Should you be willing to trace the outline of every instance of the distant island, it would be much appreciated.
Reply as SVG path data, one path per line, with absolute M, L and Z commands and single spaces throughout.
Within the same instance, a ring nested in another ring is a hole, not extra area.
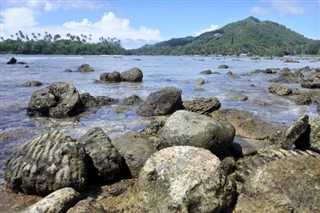
M 126 50 L 121 46 L 120 40 L 113 38 L 105 38 L 101 37 L 97 43 L 91 43 L 91 36 L 84 35 L 78 36 L 67 34 L 68 39 L 61 39 L 61 34 L 52 35 L 46 32 L 44 35 L 33 33 L 29 36 L 20 31 L 6 39 L 1 36 L 0 47 L 0 54 L 49 54 L 72 55 L 171 55 L 248 55 L 271 56 L 298 55 L 320 55 L 320 40 L 315 40 L 307 38 L 277 23 L 269 21 L 262 21 L 252 16 L 243 20 L 229 24 L 217 30 L 204 33 L 196 37 L 189 36 L 184 38 L 176 38 L 151 45 L 146 45 L 138 49 Z

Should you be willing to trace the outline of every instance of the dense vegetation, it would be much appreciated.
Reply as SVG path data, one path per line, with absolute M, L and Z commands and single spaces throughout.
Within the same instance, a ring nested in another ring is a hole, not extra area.
M 114 38 L 106 38 L 100 37 L 98 43 L 92 43 L 91 35 L 87 36 L 87 35 L 76 36 L 69 33 L 65 36 L 69 39 L 61 39 L 61 35 L 57 34 L 52 36 L 52 35 L 46 32 L 42 37 L 40 33 L 36 34 L 34 33 L 30 36 L 20 31 L 15 34 L 16 35 L 11 35 L 11 38 L 5 39 L 1 36 L 0 49 L 0 54 L 44 54 L 79 55 L 90 55 L 113 54 L 124 54 L 125 52 L 124 48 L 121 47 L 120 41 Z
M 279 24 L 269 21 L 261 21 L 253 17 L 246 18 L 247 19 L 229 24 L 218 30 L 204 33 L 197 37 L 190 37 L 174 39 L 158 43 L 154 45 L 146 45 L 138 49 L 127 51 L 131 54 L 158 55 L 212 55 L 217 54 L 222 55 L 237 54 L 260 55 L 273 55 L 278 56 L 304 54 L 320 54 L 320 41 L 305 38 L 305 37 Z

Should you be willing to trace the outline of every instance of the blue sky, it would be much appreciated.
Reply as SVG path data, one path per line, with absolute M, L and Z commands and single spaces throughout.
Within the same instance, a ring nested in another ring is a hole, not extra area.
M 121 40 L 122 44 L 125 48 L 135 48 L 148 43 L 153 43 L 174 38 L 190 36 L 196 36 L 203 32 L 220 28 L 227 24 L 253 16 L 261 20 L 268 20 L 277 22 L 309 38 L 320 39 L 320 0 L 197 0 L 120 0 L 116 1 L 90 0 L 1 0 L 0 18 L 1 24 L 1 36 L 6 38 L 20 30 L 29 35 L 33 32 L 42 34 L 46 31 L 52 34 L 59 34 L 64 37 L 67 33 L 78 35 L 83 34 L 92 35 L 93 41 L 98 41 L 98 37 L 115 37 Z

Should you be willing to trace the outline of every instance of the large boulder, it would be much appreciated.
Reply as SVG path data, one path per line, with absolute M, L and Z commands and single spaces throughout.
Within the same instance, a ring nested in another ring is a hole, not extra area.
M 136 68 L 133 68 L 129 70 L 125 71 L 120 74 L 121 78 L 122 81 L 135 82 L 142 82 L 143 76 L 143 75 L 142 71 L 138 68 L 134 67 Z
M 98 179 L 107 182 L 112 182 L 120 178 L 121 172 L 123 162 L 122 157 L 117 150 L 112 144 L 110 139 L 106 133 L 100 128 L 93 128 L 81 137 L 79 138 L 78 142 L 83 145 L 86 154 L 93 163 L 93 168 L 91 168 L 94 172 L 90 174 L 92 175 L 97 172 Z
M 16 64 L 17 62 L 17 58 L 16 60 L 13 56 L 7 63 L 8 64 Z
M 30 99 L 29 104 L 27 110 L 27 114 L 31 116 L 36 115 L 43 116 L 58 117 L 58 118 L 62 117 L 66 117 L 73 116 L 77 115 L 83 111 L 83 105 L 80 98 L 80 95 L 75 87 L 71 84 L 67 82 L 59 82 L 51 85 L 45 88 L 35 91 Z
M 77 71 L 80 72 L 92 72 L 95 70 L 88 64 L 82 64 L 82 65 L 78 67 Z
M 6 187 L 16 192 L 20 192 L 28 194 L 46 195 L 58 189 L 65 187 L 71 187 L 79 191 L 85 190 L 87 177 L 85 154 L 83 147 L 72 138 L 58 131 L 53 131 L 35 138 L 26 143 L 13 153 L 7 162 L 4 178 L 6 182 Z
M 197 98 L 191 101 L 185 101 L 184 100 L 183 105 L 187 111 L 195 112 L 201 114 L 208 114 L 214 111 L 219 109 L 221 106 L 221 104 L 217 98 Z
M 123 156 L 130 171 L 132 177 L 137 177 L 141 169 L 146 161 L 151 155 L 157 151 L 156 149 L 151 143 L 148 138 L 144 137 L 140 134 L 132 131 L 126 133 L 120 137 L 113 140 L 113 143 L 115 146 Z
M 159 144 L 160 148 L 161 148 L 179 145 L 185 145 L 199 147 L 203 148 L 208 149 L 215 153 L 225 150 L 231 145 L 235 136 L 235 130 L 233 126 L 229 123 L 224 121 L 219 121 L 211 118 L 207 116 L 191 112 L 180 110 L 171 115 L 164 126 L 161 130 L 160 137 L 161 143 Z
M 318 153 L 320 153 L 320 115 L 318 115 L 311 119 L 310 118 L 310 123 L 309 121 L 310 127 L 310 149 Z
M 208 150 L 189 146 L 176 146 L 161 150 L 150 157 L 145 164 L 140 173 L 139 178 L 139 195 L 142 199 L 143 206 L 148 209 L 146 212 L 226 212 L 233 200 L 235 195 L 235 184 L 234 180 L 224 174 L 220 168 L 220 160 Z
M 318 212 L 320 208 L 320 177 L 320 172 L 319 168 L 320 162 L 320 156 L 310 156 L 306 153 L 301 154 L 297 153 L 290 155 L 287 153 L 282 153 L 281 159 L 269 162 L 264 160 L 265 164 L 257 168 L 253 168 L 252 173 L 247 177 L 241 190 L 236 204 L 235 212 L 256 212 L 260 213 L 269 212 Z
M 20 213 L 29 213 L 38 212 L 57 213 L 64 213 L 76 203 L 81 197 L 80 193 L 79 193 L 72 188 L 68 187 L 57 190 L 44 198 L 23 211 L 20 211 Z
M 120 73 L 116 71 L 112 71 L 114 72 L 106 72 L 101 74 L 100 76 L 100 80 L 104 82 L 110 82 L 114 83 L 122 81 L 121 80 Z
M 166 87 L 156 92 L 152 93 L 148 96 L 146 101 L 140 106 L 137 112 L 139 115 L 146 116 L 168 115 L 174 113 L 176 110 L 183 109 L 182 100 L 181 95 L 182 91 L 176 88 L 172 87 Z

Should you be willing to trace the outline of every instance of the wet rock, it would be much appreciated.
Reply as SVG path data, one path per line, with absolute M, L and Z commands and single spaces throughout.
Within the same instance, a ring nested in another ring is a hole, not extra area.
M 309 105 L 313 102 L 312 101 L 311 97 L 307 94 L 303 94 L 299 95 L 295 95 L 291 97 L 295 102 L 298 105 Z
M 201 78 L 197 78 L 196 81 L 196 83 L 201 85 L 204 84 L 205 84 L 205 80 Z
M 237 96 L 235 96 L 231 98 L 231 100 L 238 101 L 244 101 L 248 100 L 248 97 L 247 96 L 239 95 Z
M 312 80 L 303 80 L 301 83 L 301 87 L 311 89 L 319 89 L 320 87 L 320 83 L 319 81 L 315 82 Z
M 220 168 L 220 160 L 208 150 L 189 146 L 176 146 L 161 150 L 150 157 L 145 164 L 141 171 L 139 178 L 140 195 L 142 199 L 143 206 L 148 208 L 149 212 L 226 212 L 233 200 L 235 195 L 235 185 L 233 179 L 225 175 Z
M 95 70 L 88 64 L 82 64 L 82 65 L 78 67 L 77 71 L 80 72 L 92 72 Z
M 318 115 L 311 119 L 310 120 L 309 124 L 310 124 L 310 149 L 318 153 L 320 153 L 320 115 Z
M 23 213 L 43 212 L 54 213 L 63 213 L 65 212 L 75 204 L 80 198 L 80 193 L 79 193 L 72 188 L 68 187 L 57 190 L 44 198 L 28 208 L 20 212 Z
M 263 73 L 268 74 L 276 74 L 277 73 L 276 69 L 268 68 L 264 70 Z
M 16 64 L 17 62 L 17 58 L 16 60 L 13 56 L 7 63 L 8 64 Z
M 224 64 L 221 65 L 220 64 L 218 68 L 221 69 L 228 69 L 230 67 L 228 65 Z
M 91 95 L 88 93 L 83 93 L 79 95 L 82 103 L 84 107 L 88 108 L 93 107 L 102 106 L 117 102 L 118 101 L 110 97 L 106 96 L 99 96 L 95 97 Z
M 254 170 L 245 181 L 240 192 L 236 206 L 235 212 L 313 212 L 317 212 L 320 208 L 320 191 L 319 187 L 320 181 L 319 177 L 320 175 L 319 171 L 320 157 L 309 156 L 306 154 L 301 155 L 297 153 L 288 157 L 290 155 L 284 152 L 281 159 L 272 161 L 256 168 Z
M 234 126 L 236 130 L 237 136 L 241 137 L 254 139 L 259 140 L 261 140 L 268 139 L 270 135 L 274 134 L 274 132 L 278 131 L 281 127 L 279 124 L 275 123 L 269 123 L 258 118 L 252 113 L 244 110 L 228 109 L 222 109 L 224 110 L 219 109 L 221 110 L 212 113 L 212 117 L 217 118 L 215 119 L 225 120 L 229 122 Z
M 37 115 L 44 116 L 57 117 L 57 118 L 74 116 L 80 114 L 84 110 L 83 105 L 80 98 L 80 95 L 77 90 L 72 84 L 65 82 L 59 82 L 51 85 L 43 89 L 35 91 L 30 99 L 29 104 L 27 110 L 27 114 L 31 116 Z
M 299 61 L 295 60 L 292 58 L 286 58 L 284 62 L 287 63 L 299 63 Z
M 309 116 L 306 114 L 304 114 L 295 122 L 287 129 L 282 140 L 281 141 L 281 148 L 286 149 L 290 149 L 293 144 L 298 148 L 304 150 L 309 146 L 309 138 L 308 134 L 310 134 L 309 120 Z
M 99 203 L 93 200 L 91 200 L 85 199 L 87 200 L 82 200 L 79 202 L 73 207 L 68 210 L 67 213 L 107 213 L 104 209 L 102 205 Z
M 100 80 L 104 82 L 110 82 L 114 83 L 122 81 L 121 80 L 120 73 L 116 71 L 112 71 L 114 72 L 106 72 L 101 74 L 100 76 Z
M 302 79 L 303 75 L 302 75 L 301 71 L 298 70 L 294 73 L 291 72 L 289 68 L 285 68 L 281 70 L 279 76 L 271 81 L 272 82 L 292 83 L 299 83 Z
M 221 106 L 221 105 L 220 101 L 216 98 L 210 97 L 212 98 L 197 98 L 191 101 L 184 101 L 183 104 L 184 108 L 189 111 L 194 112 L 201 114 L 208 114 L 214 111 L 219 109 Z
M 244 139 L 237 137 L 236 137 L 235 141 L 231 144 L 230 149 L 233 154 L 237 157 L 241 157 L 253 155 L 257 154 L 258 151 L 256 147 L 252 145 Z
M 42 199 L 42 197 L 33 195 L 28 195 L 20 193 L 19 194 L 11 192 L 8 190 L 2 189 L 3 186 L 0 186 L 0 208 L 1 212 L 6 213 L 14 213 L 19 212 L 24 209 L 25 209 L 30 206 Z
M 26 143 L 13 153 L 7 163 L 4 178 L 6 182 L 6 187 L 16 192 L 21 192 L 27 194 L 46 195 L 58 189 L 65 187 L 71 187 L 79 191 L 85 190 L 87 175 L 86 169 L 85 154 L 82 146 L 70 137 L 58 131 L 53 131 L 35 138 Z
M 164 126 L 167 119 L 167 117 L 152 117 L 154 118 L 145 128 L 140 131 L 141 134 L 148 136 L 153 136 L 158 135 L 159 132 L 162 127 Z
M 171 115 L 168 119 L 164 126 L 161 130 L 160 139 L 161 141 L 160 148 L 182 145 L 194 146 L 203 148 L 208 149 L 215 153 L 225 150 L 230 146 L 234 138 L 235 134 L 235 130 L 233 126 L 228 122 L 215 120 L 207 116 L 187 111 L 181 110 Z
M 97 174 L 98 178 L 108 183 L 118 180 L 121 174 L 122 164 L 123 164 L 122 157 L 115 147 L 112 144 L 110 139 L 106 133 L 100 128 L 96 127 L 88 131 L 86 134 L 79 138 L 79 143 L 83 145 L 86 154 L 92 162 L 94 169 L 93 169 Z M 94 178 L 91 177 L 95 182 Z
M 42 82 L 38 81 L 28 81 L 30 82 L 25 82 L 23 85 L 23 86 L 28 87 L 35 87 L 43 85 L 42 84 Z
M 269 92 L 282 96 L 284 96 L 292 94 L 292 90 L 289 88 L 288 88 L 285 86 L 278 84 L 272 84 L 269 88 Z
M 123 156 L 133 178 L 134 177 L 138 177 L 140 171 L 146 161 L 151 155 L 157 151 L 155 147 L 153 146 L 148 138 L 144 137 L 140 134 L 132 131 L 126 133 L 120 137 L 113 140 L 113 142 L 114 146 L 118 149 L 122 156 Z
M 128 105 L 130 105 L 137 104 L 142 102 L 142 99 L 138 96 L 134 94 L 130 96 L 121 100 L 121 103 Z
M 138 68 L 134 67 L 136 68 L 133 68 L 129 70 L 125 71 L 120 74 L 121 78 L 122 81 L 133 82 L 142 82 L 143 76 L 143 75 L 142 71 Z
M 63 71 L 65 72 L 74 72 L 70 69 L 68 68 Z
M 210 70 L 203 70 L 205 71 L 201 71 L 200 74 L 206 74 L 207 75 L 212 74 L 212 71 Z
M 148 96 L 146 101 L 141 105 L 137 111 L 138 114 L 144 116 L 148 116 L 167 115 L 171 114 L 176 111 L 183 108 L 181 97 L 181 93 L 182 91 L 176 88 L 172 87 L 166 87 L 156 92 L 152 93 Z

